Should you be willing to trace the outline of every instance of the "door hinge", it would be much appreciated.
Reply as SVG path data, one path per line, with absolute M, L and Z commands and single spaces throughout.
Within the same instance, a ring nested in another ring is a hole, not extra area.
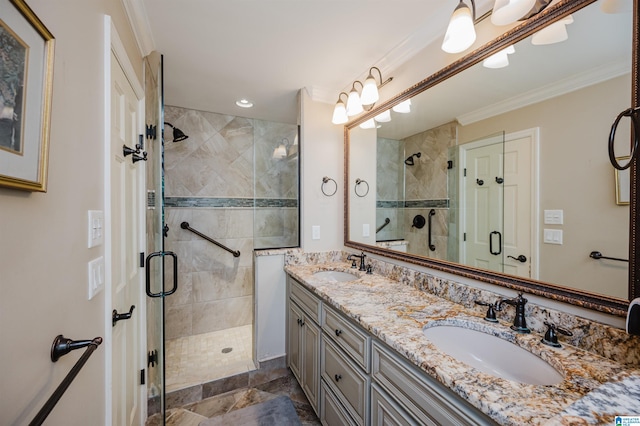
M 158 352 L 157 350 L 153 350 L 153 351 L 148 352 L 148 368 L 149 366 L 154 367 L 158 362 Z
M 466 233 L 467 232 L 463 233 L 463 241 L 465 241 L 466 243 L 467 238 Z
M 465 167 L 463 170 L 463 176 L 466 177 L 467 175 L 467 170 Z
M 453 162 L 452 160 L 448 160 L 447 163 L 447 169 L 453 169 Z
M 145 264 L 145 253 L 143 252 L 142 251 L 139 255 L 139 264 L 140 268 L 144 268 Z
M 140 385 L 145 385 L 146 383 L 146 378 L 145 369 L 141 369 L 143 370 L 140 370 Z

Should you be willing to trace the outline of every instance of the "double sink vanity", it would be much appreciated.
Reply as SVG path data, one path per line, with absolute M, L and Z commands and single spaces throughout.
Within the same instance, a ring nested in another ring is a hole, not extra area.
M 288 363 L 323 423 L 329 425 L 410 424 L 492 424 L 511 425 L 536 424 L 612 424 L 615 415 L 640 415 L 640 369 L 570 345 L 560 336 L 560 347 L 543 344 L 543 333 L 519 333 L 511 329 L 511 320 L 486 321 L 486 308 L 471 303 L 462 304 L 431 294 L 408 280 L 392 279 L 378 267 L 367 273 L 342 260 L 318 263 L 302 264 L 289 263 L 286 267 L 288 294 Z M 515 308 L 505 304 L 502 309 L 513 319 Z M 493 305 L 496 300 L 480 300 Z

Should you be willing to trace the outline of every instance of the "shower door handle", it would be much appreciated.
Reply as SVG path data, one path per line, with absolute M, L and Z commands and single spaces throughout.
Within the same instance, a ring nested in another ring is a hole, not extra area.
M 146 270 L 146 292 L 149 297 L 165 297 L 175 293 L 178 287 L 178 268 L 177 263 L 178 259 L 176 254 L 170 251 L 166 251 L 162 252 L 156 252 L 149 254 L 146 258 L 145 264 Z M 151 270 L 150 266 L 151 260 L 156 257 L 161 257 L 163 260 L 165 256 L 169 256 L 173 258 L 173 283 L 172 287 L 169 291 L 165 292 L 164 289 L 164 281 L 163 279 L 162 291 L 156 293 L 152 292 L 151 287 Z

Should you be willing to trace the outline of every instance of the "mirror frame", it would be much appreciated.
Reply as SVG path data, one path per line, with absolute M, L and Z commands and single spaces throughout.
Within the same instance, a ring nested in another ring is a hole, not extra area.
M 596 2 L 596 0 L 562 0 L 557 4 L 552 6 L 443 68 L 416 84 L 344 125 L 344 157 L 345 161 L 344 176 L 344 245 L 351 248 L 465 277 L 523 292 L 618 316 L 626 316 L 629 301 L 622 299 L 575 289 L 559 285 L 476 268 L 461 264 L 392 250 L 365 244 L 349 240 L 349 162 L 350 130 L 381 112 L 417 95 L 476 64 L 492 54 L 520 41 L 547 25 Z M 640 232 L 637 225 L 640 221 L 640 215 L 636 157 L 631 168 L 630 202 L 629 211 L 629 272 L 628 276 L 629 300 L 640 296 L 640 270 L 640 246 L 639 242 Z M 639 0 L 634 0 L 633 13 L 633 27 L 631 83 L 631 107 L 637 107 L 640 103 L 638 91 L 638 75 L 639 63 L 638 52 L 640 48 L 639 33 Z

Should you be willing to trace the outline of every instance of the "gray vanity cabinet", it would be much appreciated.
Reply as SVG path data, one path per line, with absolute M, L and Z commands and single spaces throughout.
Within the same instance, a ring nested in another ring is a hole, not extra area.
M 287 279 L 289 284 L 288 323 L 287 356 L 289 366 L 300 384 L 314 410 L 318 413 L 320 373 L 319 369 L 320 361 L 320 328 L 317 324 L 320 313 L 320 302 L 291 278 Z
M 351 426 L 470 425 L 495 425 L 496 423 L 383 343 L 375 339 L 361 327 L 321 300 L 289 276 L 287 280 L 289 289 L 288 308 L 288 362 L 290 367 L 320 418 L 323 425 L 330 426 L 347 425 Z

